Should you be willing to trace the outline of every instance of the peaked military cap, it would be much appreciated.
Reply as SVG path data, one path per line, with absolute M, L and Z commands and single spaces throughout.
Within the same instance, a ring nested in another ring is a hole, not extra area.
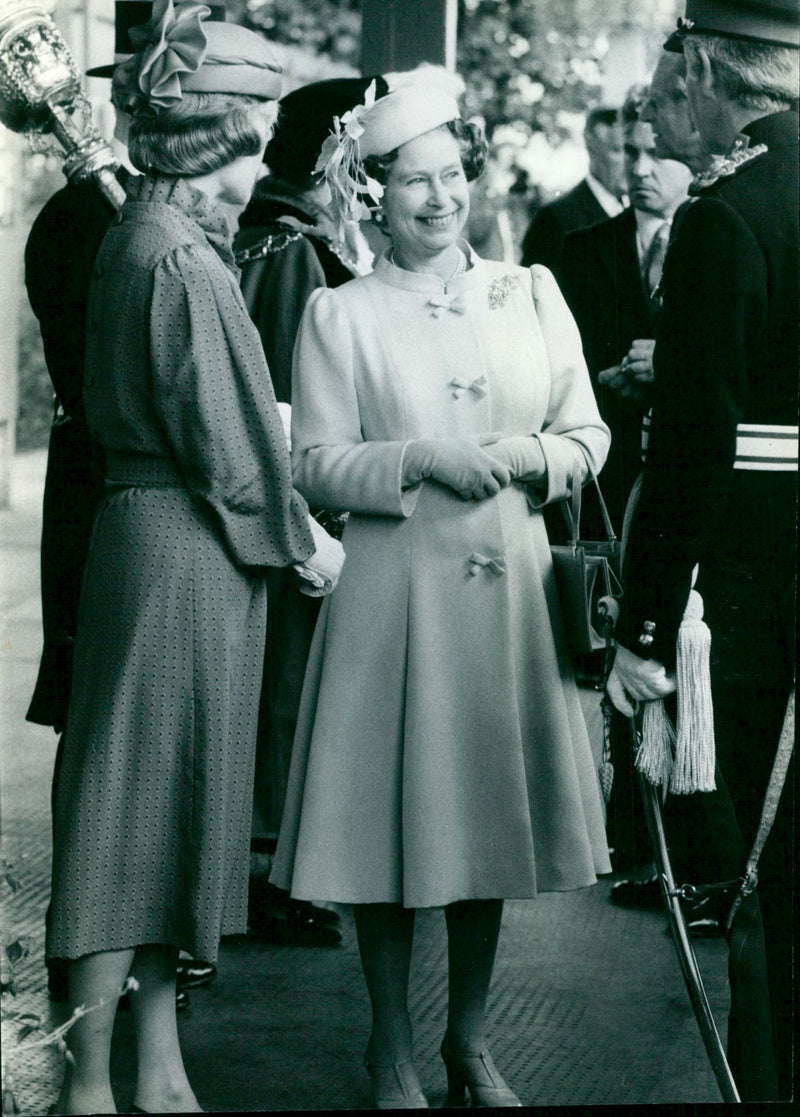
M 678 27 L 665 42 L 664 49 L 674 52 L 682 52 L 685 37 L 692 33 L 706 33 L 771 45 L 800 48 L 800 0 L 686 0 L 686 15 L 678 20 Z

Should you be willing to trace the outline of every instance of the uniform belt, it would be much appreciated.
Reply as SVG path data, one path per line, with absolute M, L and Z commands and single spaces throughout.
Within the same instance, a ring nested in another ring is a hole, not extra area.
M 737 425 L 736 453 L 734 468 L 738 470 L 782 472 L 798 472 L 798 426 L 744 423 Z M 641 443 L 642 461 L 646 460 L 650 426 L 650 414 L 643 418 Z
M 107 450 L 105 454 L 105 478 L 108 486 L 177 487 L 185 487 L 185 482 L 179 471 L 176 463 L 170 459 L 151 456 L 131 454 Z

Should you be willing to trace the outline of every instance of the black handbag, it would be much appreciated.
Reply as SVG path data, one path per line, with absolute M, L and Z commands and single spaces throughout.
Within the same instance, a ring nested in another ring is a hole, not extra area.
M 620 594 L 620 549 L 597 478 L 590 466 L 591 479 L 596 488 L 607 537 L 604 541 L 586 541 L 580 539 L 581 484 L 574 469 L 570 494 L 561 504 L 570 533 L 570 543 L 550 547 L 569 648 L 574 655 L 583 655 L 607 647 L 610 637 L 607 618 L 599 606 L 601 598 Z

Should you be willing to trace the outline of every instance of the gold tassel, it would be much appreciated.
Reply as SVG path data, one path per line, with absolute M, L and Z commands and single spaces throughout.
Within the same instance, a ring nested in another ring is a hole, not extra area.
M 703 600 L 696 591 L 692 589 L 678 634 L 676 671 L 677 677 L 677 735 L 675 760 L 670 781 L 670 792 L 677 794 L 690 794 L 697 791 L 711 791 L 715 789 L 715 743 L 709 660 L 710 656 L 711 634 L 703 619 Z

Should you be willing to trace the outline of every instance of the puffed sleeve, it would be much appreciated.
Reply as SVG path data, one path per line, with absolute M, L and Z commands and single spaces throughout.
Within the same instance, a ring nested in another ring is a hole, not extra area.
M 403 460 L 407 441 L 363 440 L 353 366 L 353 345 L 349 319 L 338 304 L 334 290 L 316 290 L 309 300 L 301 325 L 294 353 L 292 388 L 292 455 L 295 483 L 312 505 L 360 513 L 405 517 L 412 513 L 419 495 L 419 488 L 402 491 Z
M 150 321 L 150 339 L 155 407 L 189 491 L 213 508 L 235 560 L 245 566 L 285 566 L 308 557 L 313 550 L 305 503 L 292 486 L 289 456 L 263 352 L 237 286 L 222 265 L 213 268 L 190 245 L 176 249 L 159 262 L 154 273 Z
M 578 328 L 551 272 L 540 264 L 531 268 L 535 307 L 544 340 L 550 366 L 551 386 L 547 415 L 538 436 L 547 464 L 546 492 L 539 491 L 538 507 L 568 495 L 574 463 L 578 464 L 578 474 L 582 484 L 588 477 L 587 461 L 598 475 L 607 457 L 610 442 L 610 431 L 600 416 L 583 353 Z

